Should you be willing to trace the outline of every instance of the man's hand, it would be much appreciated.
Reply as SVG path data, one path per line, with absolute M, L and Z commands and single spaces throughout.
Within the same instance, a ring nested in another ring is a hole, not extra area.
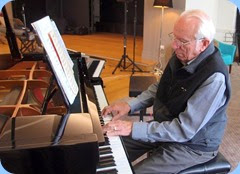
M 123 136 L 127 136 L 131 134 L 132 130 L 133 122 L 120 120 L 115 120 L 117 121 L 112 121 L 107 124 L 104 126 L 103 127 L 103 131 L 105 134 L 106 132 L 108 136 L 116 136 L 120 135 Z
M 130 107 L 127 102 L 121 102 L 117 103 L 110 105 L 106 107 L 102 110 L 102 115 L 105 116 L 111 114 L 113 114 L 113 119 L 111 120 L 117 120 L 128 113 L 130 111 Z

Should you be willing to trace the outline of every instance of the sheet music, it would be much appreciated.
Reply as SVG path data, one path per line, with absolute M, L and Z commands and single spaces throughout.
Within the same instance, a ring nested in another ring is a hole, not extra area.
M 53 70 L 55 73 L 64 91 L 63 92 L 65 93 L 70 104 L 72 104 L 78 92 L 78 86 L 74 77 L 74 72 L 72 68 L 73 67 L 73 63 L 70 57 L 67 52 L 65 45 L 57 28 L 54 22 L 50 20 L 49 16 L 47 16 L 33 23 L 32 24 L 32 25 L 39 37 L 48 55 L 48 58 Z
M 66 47 L 62 39 L 61 40 L 61 36 L 54 21 L 52 21 L 52 24 L 54 31 L 55 36 L 57 40 L 55 41 L 61 45 L 61 48 L 66 48 Z M 59 51 L 61 51 L 64 56 L 65 58 L 66 56 L 66 61 L 68 62 L 71 67 L 73 67 L 73 63 L 67 51 L 67 49 L 59 49 Z

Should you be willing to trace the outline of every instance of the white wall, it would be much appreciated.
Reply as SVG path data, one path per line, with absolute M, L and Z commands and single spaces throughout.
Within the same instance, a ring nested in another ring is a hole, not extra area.
M 215 25 L 217 24 L 217 18 L 218 2 L 220 0 L 187 0 L 186 6 L 185 10 L 198 9 L 199 9 L 203 11 L 209 15 L 212 19 Z
M 143 46 L 142 57 L 145 59 L 149 60 L 153 60 L 157 62 L 158 56 L 158 51 L 160 40 L 161 15 L 161 9 L 159 8 L 154 8 L 153 5 L 153 1 L 155 0 L 144 0 L 144 17 Z M 170 46 L 170 40 L 168 37 L 168 33 L 172 32 L 173 26 L 180 13 L 180 11 L 172 8 L 168 8 L 164 10 L 163 22 L 162 23 L 163 26 L 162 31 L 162 45 L 165 45 L 166 53 L 166 57 L 162 62 L 163 66 L 167 63 L 168 59 L 167 58 L 172 54 L 172 50 Z
M 215 25 L 216 29 L 216 36 L 215 38 L 221 41 L 225 41 L 225 33 L 234 33 L 235 31 L 236 17 L 236 6 L 233 4 L 228 0 L 187 0 L 186 6 L 186 10 L 193 9 L 200 9 L 206 12 L 212 19 Z
M 164 60 L 162 60 L 163 67 L 165 67 L 168 60 L 171 55 L 171 48 L 170 41 L 167 34 L 172 31 L 174 23 L 182 11 L 186 10 L 195 9 L 200 9 L 206 12 L 212 19 L 216 27 L 216 39 L 221 40 L 219 41 L 224 41 L 224 37 L 226 32 L 235 32 L 236 14 L 236 6 L 232 4 L 229 0 L 173 0 L 173 8 L 165 9 L 163 27 L 163 35 L 162 44 L 165 45 L 166 51 L 166 56 Z M 158 56 L 158 52 L 160 36 L 160 32 L 161 22 L 160 24 L 161 16 L 161 9 L 155 8 L 153 6 L 153 0 L 144 0 L 144 24 L 143 43 L 143 47 L 142 56 L 144 59 L 153 60 L 157 62 Z
M 221 41 L 226 41 L 225 35 L 226 36 L 230 36 L 225 34 L 228 33 L 235 33 L 236 20 L 237 7 L 232 3 L 228 0 L 218 0 L 219 2 L 217 17 L 216 31 L 217 31 L 216 35 L 216 39 L 220 40 Z M 227 39 L 228 41 L 230 40 L 228 39 Z

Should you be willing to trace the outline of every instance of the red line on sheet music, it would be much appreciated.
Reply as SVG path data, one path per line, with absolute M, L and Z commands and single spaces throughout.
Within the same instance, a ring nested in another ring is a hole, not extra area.
M 64 70 L 63 67 L 61 60 L 56 48 L 52 38 L 49 32 L 48 35 L 48 36 L 50 40 L 57 55 L 59 61 L 61 65 L 63 70 Z

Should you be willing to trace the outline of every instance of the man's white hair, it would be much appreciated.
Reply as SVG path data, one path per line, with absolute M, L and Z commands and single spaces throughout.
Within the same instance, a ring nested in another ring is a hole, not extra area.
M 210 17 L 204 12 L 200 10 L 194 9 L 196 10 L 189 10 L 182 13 L 180 17 L 189 18 L 196 18 L 200 21 L 198 31 L 195 36 L 196 39 L 206 38 L 210 40 L 211 43 L 212 39 L 213 41 L 216 31 L 215 27 Z

